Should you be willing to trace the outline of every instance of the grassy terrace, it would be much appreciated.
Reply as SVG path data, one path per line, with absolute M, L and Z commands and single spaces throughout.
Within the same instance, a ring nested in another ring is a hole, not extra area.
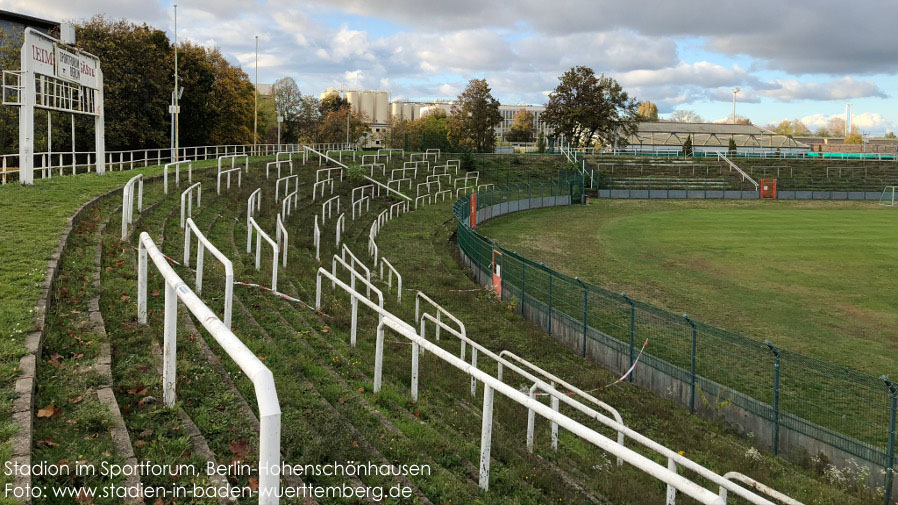
M 432 475 L 403 479 L 363 476 L 349 483 L 370 486 L 407 485 L 414 491 L 413 499 L 385 503 L 662 503 L 665 488 L 631 467 L 617 468 L 611 458 L 562 431 L 558 454 L 548 448 L 549 427 L 538 420 L 535 455 L 524 450 L 526 411 L 497 396 L 490 493 L 483 494 L 477 486 L 481 396 L 471 397 L 468 379 L 428 354 L 421 357 L 420 400 L 409 401 L 409 345 L 388 332 L 384 366 L 384 388 L 378 395 L 371 392 L 375 318 L 362 308 L 357 347 L 349 346 L 348 297 L 325 290 L 323 315 L 253 288 L 236 286 L 233 330 L 274 373 L 283 414 L 282 453 L 286 463 L 316 463 L 347 460 L 430 464 Z M 112 458 L 103 415 L 90 415 L 96 404 L 67 402 L 95 386 L 90 374 L 75 374 L 80 360 L 94 360 L 93 349 L 82 350 L 70 330 L 83 341 L 91 337 L 74 325 L 86 297 L 98 295 L 112 353 L 113 387 L 139 461 L 201 463 L 176 413 L 146 398 L 162 399 L 156 349 L 161 342 L 163 284 L 155 273 L 150 273 L 150 326 L 136 325 L 135 251 L 119 240 L 118 193 L 108 199 L 79 226 L 58 285 L 58 310 L 48 316 L 48 347 L 38 365 L 41 388 L 37 401 L 64 404 L 65 411 L 59 419 L 36 420 L 35 441 L 50 439 L 57 445 L 37 444 L 35 458 L 55 461 L 74 450 L 83 458 Z M 452 235 L 451 199 L 402 216 L 387 225 L 377 240 L 381 251 L 405 277 L 402 305 L 380 280 L 387 308 L 413 322 L 414 290 L 421 289 L 466 322 L 469 335 L 493 350 L 510 349 L 590 390 L 614 381 L 614 377 L 571 353 L 475 285 L 458 266 Z M 699 420 L 668 402 L 625 384 L 596 392 L 601 399 L 620 408 L 626 424 L 719 471 L 740 470 L 807 503 L 840 504 L 877 503 L 866 491 L 828 484 L 811 463 L 801 467 L 750 449 L 750 444 L 718 424 Z M 218 462 L 256 462 L 255 397 L 251 384 L 204 330 L 195 330 L 184 317 L 178 329 L 178 406 L 194 420 Z M 279 205 L 273 198 L 274 178 L 267 180 L 256 163 L 240 187 L 215 196 L 213 177 L 194 174 L 204 184 L 203 207 L 193 209 L 196 224 L 234 263 L 236 280 L 270 285 L 270 251 L 263 251 L 262 271 L 255 271 L 253 255 L 246 254 L 246 198 L 258 187 L 263 187 L 262 212 L 256 217 L 262 227 L 272 233 Z M 310 228 L 321 202 L 309 199 L 318 161 L 299 168 L 301 193 L 299 208 L 285 220 L 291 237 L 287 269 L 281 269 L 279 290 L 311 304 L 315 298 L 315 271 L 334 254 L 334 219 L 322 226 L 322 263 L 315 261 Z M 181 260 L 184 234 L 178 225 L 177 193 L 163 197 L 159 182 L 145 187 L 145 212 L 136 217 L 132 246 L 139 231 L 147 231 L 166 254 Z M 558 167 L 558 157 L 520 156 L 516 157 L 478 157 L 471 168 L 481 170 L 481 183 L 544 179 Z M 363 217 L 346 221 L 346 242 L 364 262 L 370 221 L 393 200 L 377 198 Z M 221 313 L 221 270 L 207 254 L 202 297 L 215 312 Z M 99 292 L 86 282 L 97 243 L 101 248 Z M 350 190 L 359 183 L 347 180 L 335 186 L 348 213 Z M 303 480 L 314 485 L 341 485 L 346 479 L 314 475 Z M 168 476 L 145 479 L 143 485 L 170 485 Z M 231 485 L 252 485 L 246 476 L 230 475 Z M 181 277 L 192 286 L 193 271 L 175 266 Z M 458 342 L 444 337 L 439 344 L 456 353 Z M 4 231 L 3 247 L 22 234 Z M 62 370 L 51 363 L 56 353 L 67 367 Z M 44 478 L 38 484 L 73 483 Z M 61 187 L 57 200 L 73 198 Z M 31 268 L 45 269 L 46 256 Z M 491 363 L 481 361 L 482 369 L 495 371 Z M 326 500 L 318 503 L 350 503 L 354 501 Z M 57 241 L 48 240 L 47 257 Z M 20 349 L 9 357 L 13 368 Z M 53 184 L 80 179 L 53 179 Z M 200 476 L 186 483 L 205 483 Z

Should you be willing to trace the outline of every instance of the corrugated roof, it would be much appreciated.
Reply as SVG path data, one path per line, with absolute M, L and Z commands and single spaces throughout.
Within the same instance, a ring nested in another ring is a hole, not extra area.
M 743 134 L 768 135 L 774 133 L 763 129 L 755 125 L 737 124 L 713 123 L 660 122 L 642 122 L 638 123 L 639 132 L 690 133 L 737 134 Z
M 775 133 L 753 125 L 713 123 L 646 122 L 638 122 L 638 133 L 629 137 L 628 141 L 629 145 L 678 146 L 682 146 L 687 138 L 691 137 L 693 145 L 697 147 L 726 147 L 732 137 L 738 147 L 758 147 L 806 149 L 807 145 L 797 141 L 788 136 Z

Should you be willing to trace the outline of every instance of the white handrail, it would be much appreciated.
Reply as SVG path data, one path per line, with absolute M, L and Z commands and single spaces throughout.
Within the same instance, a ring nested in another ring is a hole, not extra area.
M 367 288 L 367 296 L 371 296 L 372 289 L 377 296 L 379 301 L 379 306 L 383 308 L 383 296 L 382 291 L 374 286 L 370 279 L 370 272 L 368 273 L 367 278 L 355 269 L 355 264 L 351 265 L 338 255 L 334 254 L 332 258 L 332 274 L 336 279 L 337 273 L 337 265 L 339 264 L 345 268 L 350 274 L 350 284 L 355 290 L 355 279 L 358 278 Z M 353 348 L 356 344 L 356 339 L 358 322 L 357 313 L 357 301 L 355 297 L 351 295 L 351 328 L 350 343 Z
M 358 200 L 352 202 L 351 210 L 352 212 L 352 220 L 355 220 L 357 215 L 361 216 L 362 212 L 362 208 L 363 204 L 367 204 L 365 210 L 368 211 L 370 210 L 370 206 L 371 198 L 367 195 L 362 197 Z M 355 211 L 358 207 L 358 213 Z
M 329 179 L 333 179 L 333 172 L 338 172 L 340 181 L 344 180 L 343 179 L 344 173 L 344 169 L 340 167 L 331 167 L 327 168 L 319 169 L 316 172 L 316 182 L 318 182 Z M 323 173 L 327 176 L 322 179 L 321 175 Z
M 313 185 L 313 190 L 312 201 L 315 201 L 317 196 L 319 186 L 321 189 L 321 197 L 324 198 L 325 194 L 325 188 L 328 182 L 330 185 L 331 194 L 335 193 L 334 192 L 334 185 L 335 181 L 331 178 L 316 182 Z
M 335 246 L 338 247 L 340 246 L 341 236 L 341 232 L 345 231 L 345 213 L 341 213 L 337 220 L 336 225 L 336 235 Z
M 181 194 L 180 207 L 180 227 L 185 228 L 185 219 L 192 217 L 192 210 L 193 194 L 195 189 L 197 203 L 197 207 L 201 207 L 201 181 L 199 181 L 190 186 Z M 186 200 L 186 213 L 185 210 L 185 198 Z
M 245 169 L 248 174 L 249 163 L 248 160 L 248 155 L 244 154 L 231 154 L 218 157 L 218 169 L 220 173 L 222 166 L 222 161 L 227 159 L 231 159 L 231 168 L 235 168 L 237 159 L 241 158 L 245 160 Z
M 255 190 L 250 196 L 247 201 L 247 216 L 246 220 L 247 232 L 247 246 L 246 250 L 248 254 L 251 251 L 253 229 L 250 225 L 250 220 L 254 214 L 254 210 L 260 211 L 261 207 L 261 194 L 262 188 L 260 187 Z
M 226 189 L 230 189 L 231 185 L 231 173 L 236 172 L 238 177 L 238 187 L 242 187 L 242 169 L 238 167 L 225 170 L 219 170 L 217 174 L 217 194 L 220 195 L 221 177 L 223 175 L 227 175 L 227 184 Z
M 291 179 L 295 181 L 295 190 L 299 190 L 299 182 L 298 175 L 291 175 L 289 176 L 281 177 L 276 180 L 276 185 L 275 200 L 276 204 L 280 200 L 279 196 L 280 192 L 280 188 L 282 181 L 284 184 L 284 192 L 285 194 L 289 192 L 289 183 Z
M 134 188 L 135 182 L 138 186 L 138 213 L 142 212 L 143 178 L 143 174 L 138 174 L 130 179 L 125 185 L 123 189 L 121 240 L 124 241 L 127 237 L 128 226 L 133 222 L 133 212 Z
M 164 190 L 164 194 L 168 194 L 168 173 L 169 167 L 175 167 L 175 185 L 179 185 L 179 173 L 181 165 L 186 164 L 188 168 L 188 182 L 191 183 L 192 181 L 192 161 L 186 160 L 188 161 L 181 161 L 170 163 L 164 165 L 163 174 Z
M 379 314 L 381 323 L 378 328 L 378 347 L 382 353 L 383 330 L 380 326 L 387 326 L 413 343 L 413 359 L 416 359 L 418 348 L 422 348 L 461 371 L 484 383 L 484 397 L 481 436 L 481 450 L 479 484 L 482 489 L 488 490 L 494 392 L 498 392 L 513 401 L 556 423 L 567 431 L 608 452 L 704 504 L 713 505 L 725 505 L 719 496 L 642 455 L 626 447 L 622 447 L 614 441 L 561 413 L 557 412 L 486 373 L 474 367 L 433 343 L 419 336 L 414 328 L 391 313 L 380 307 L 368 298 L 338 279 L 325 269 L 319 268 L 316 280 L 316 309 L 320 309 L 321 279 L 325 276 L 345 291 L 353 294 L 364 304 Z M 375 360 L 375 388 L 379 387 L 378 381 L 377 357 Z
M 737 171 L 742 177 L 743 181 L 747 180 L 754 185 L 756 191 L 759 187 L 759 183 L 757 182 L 750 176 L 734 163 L 725 155 L 721 152 L 717 152 L 718 161 L 723 160 L 731 167 L 731 170 Z
M 342 260 L 346 261 L 346 255 L 348 254 L 351 261 L 351 266 L 353 270 L 358 266 L 363 270 L 364 270 L 367 282 L 369 285 L 371 282 L 371 274 L 370 270 L 349 248 L 345 242 L 342 244 L 340 256 Z M 370 292 L 368 294 L 370 297 Z
M 439 321 L 441 318 L 440 314 L 444 314 L 457 325 L 462 336 L 466 338 L 467 335 L 465 325 L 455 316 L 438 304 L 425 294 L 419 290 L 416 292 L 415 305 L 415 322 L 420 322 L 420 304 L 421 300 L 425 301 L 438 311 L 437 320 Z M 436 331 L 436 339 L 439 340 L 440 332 L 439 327 Z M 462 346 L 462 356 L 464 356 L 464 346 Z
M 311 151 L 319 156 L 319 167 L 322 159 L 326 159 L 344 168 L 348 169 L 348 166 L 330 157 L 323 154 L 317 150 L 307 145 L 303 147 L 307 151 Z
M 333 216 L 334 212 L 333 206 L 333 202 L 336 202 L 336 212 L 340 212 L 340 195 L 336 195 L 321 204 L 322 214 L 322 218 L 321 220 L 322 226 L 325 222 L 327 217 Z
M 284 217 L 285 220 L 287 216 L 292 215 L 292 210 L 297 209 L 298 203 L 299 192 L 300 191 L 296 190 L 291 193 L 285 196 L 281 203 L 282 203 L 282 207 L 280 215 Z
M 723 476 L 725 479 L 739 481 L 779 501 L 785 505 L 804 505 L 803 503 L 788 496 L 772 488 L 738 472 L 728 472 Z M 721 486 L 719 494 L 726 504 L 727 494 L 727 490 Z
M 202 234 L 192 218 L 188 218 L 186 223 L 183 259 L 185 266 L 189 267 L 190 255 L 191 233 L 197 235 L 197 249 L 195 289 L 197 295 L 201 294 L 202 288 L 204 257 L 204 250 L 208 249 L 210 253 L 218 259 L 225 271 L 224 290 L 224 308 L 223 321 L 226 328 L 231 329 L 234 279 L 232 262 L 222 253 Z
M 272 373 L 180 278 L 146 232 L 141 232 L 138 253 L 138 319 L 141 324 L 147 325 L 147 257 L 149 256 L 165 281 L 165 302 L 163 344 L 163 403 L 170 408 L 176 404 L 176 348 L 178 299 L 184 304 L 222 348 L 242 370 L 253 384 L 257 399 L 260 425 L 259 438 L 259 459 L 258 488 L 260 505 L 277 505 L 279 501 L 279 474 L 280 464 L 281 412 Z
M 289 236 L 285 226 L 284 226 L 281 215 L 278 215 L 276 219 L 276 240 L 278 247 L 282 248 L 281 258 L 282 260 L 282 265 L 285 269 L 287 266 L 287 256 L 289 241 Z
M 397 278 L 397 303 L 401 305 L 402 285 L 402 277 L 394 267 L 383 255 L 380 259 L 380 272 L 379 277 L 383 280 L 383 266 L 386 265 L 388 269 L 388 289 L 392 289 L 392 279 L 394 274 Z
M 270 178 L 269 177 L 269 170 L 272 165 L 277 166 L 277 177 L 280 178 L 281 176 L 281 166 L 285 164 L 289 166 L 291 175 L 293 172 L 294 168 L 292 160 L 286 160 L 276 161 L 278 160 L 266 163 L 266 179 Z
M 315 246 L 316 250 L 315 259 L 320 262 L 320 229 L 318 223 L 318 215 L 316 214 L 314 219 L 313 236 L 313 242 Z
M 370 181 L 380 187 L 387 190 L 389 194 L 392 193 L 397 195 L 402 198 L 411 202 L 412 200 L 411 198 L 388 186 L 368 176 L 362 176 L 366 179 Z
M 278 245 L 268 234 L 263 231 L 254 218 L 250 217 L 249 220 L 250 225 L 255 229 L 256 237 L 255 266 L 257 272 L 261 267 L 261 243 L 263 239 L 272 247 L 273 252 L 272 275 L 272 282 L 271 291 L 277 291 L 278 270 L 279 258 L 279 250 Z

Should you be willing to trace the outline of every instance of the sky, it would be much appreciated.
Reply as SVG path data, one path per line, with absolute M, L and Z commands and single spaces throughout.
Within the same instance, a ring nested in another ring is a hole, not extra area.
M 294 77 L 303 93 L 318 95 L 327 87 L 389 90 L 393 99 L 425 100 L 456 97 L 471 78 L 485 78 L 501 103 L 544 104 L 563 72 L 578 64 L 619 80 L 631 97 L 656 103 L 663 117 L 680 108 L 693 111 L 712 122 L 732 115 L 733 88 L 738 88 L 736 113 L 762 126 L 788 119 L 800 119 L 814 131 L 834 116 L 845 117 L 845 103 L 853 103 L 855 123 L 861 132 L 874 136 L 898 130 L 898 54 L 894 36 L 898 7 L 896 0 L 819 1 L 637 0 L 520 0 L 511 1 L 479 0 L 185 0 L 178 2 L 178 38 L 221 49 L 226 58 L 255 78 L 255 36 L 259 36 L 258 82 L 270 83 L 282 76 Z M 100 13 L 111 19 L 126 18 L 174 33 L 173 1 L 153 0 L 0 0 L 0 8 L 55 20 L 82 20 Z

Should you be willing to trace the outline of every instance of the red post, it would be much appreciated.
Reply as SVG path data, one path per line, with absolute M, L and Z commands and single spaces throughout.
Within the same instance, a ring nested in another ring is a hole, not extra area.
M 475 228 L 477 224 L 477 192 L 470 194 L 470 224 L 471 228 Z

